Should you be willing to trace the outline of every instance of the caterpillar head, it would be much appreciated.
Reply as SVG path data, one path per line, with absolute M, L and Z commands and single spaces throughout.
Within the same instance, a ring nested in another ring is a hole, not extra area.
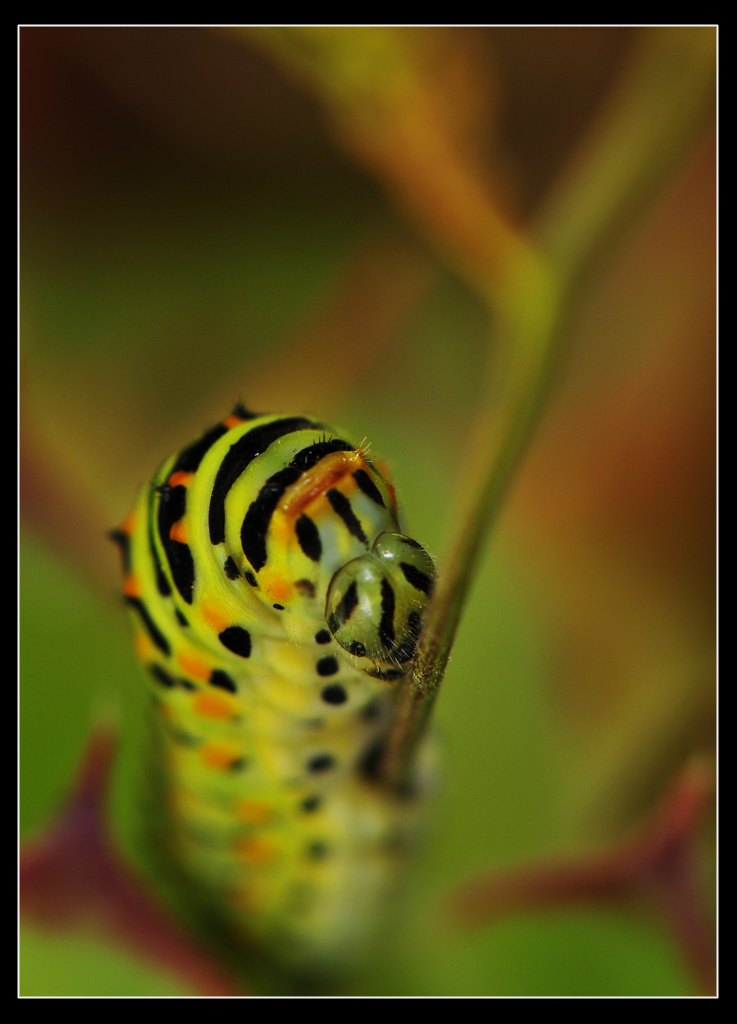
M 339 645 L 354 656 L 393 666 L 393 671 L 382 674 L 386 678 L 393 678 L 407 670 L 412 660 L 436 574 L 432 559 L 416 541 L 397 533 L 384 532 L 378 536 L 370 552 L 347 563 L 336 572 L 329 586 L 326 604 L 326 617 L 329 629 Z

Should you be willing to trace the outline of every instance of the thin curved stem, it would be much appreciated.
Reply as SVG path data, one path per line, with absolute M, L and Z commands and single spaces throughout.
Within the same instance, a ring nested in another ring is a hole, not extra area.
M 417 749 L 427 729 L 466 598 L 474 576 L 478 554 L 498 516 L 512 480 L 539 419 L 585 283 L 595 266 L 616 242 L 628 224 L 671 175 L 713 110 L 715 39 L 712 30 L 661 29 L 647 33 L 628 70 L 577 159 L 536 225 L 537 247 L 517 248 L 526 255 L 508 267 L 507 288 L 500 303 L 498 287 L 486 292 L 496 325 L 497 370 L 501 381 L 485 399 L 470 449 L 470 467 L 461 473 L 462 506 L 452 520 L 459 525 L 447 549 L 444 571 L 430 606 L 412 672 L 402 684 L 382 770 L 383 781 L 394 788 L 405 786 Z

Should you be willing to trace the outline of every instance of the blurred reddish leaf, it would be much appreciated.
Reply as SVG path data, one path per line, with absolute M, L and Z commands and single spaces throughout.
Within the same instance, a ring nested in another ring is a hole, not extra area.
M 192 940 L 115 851 L 106 823 L 105 798 L 117 743 L 113 729 L 99 726 L 92 734 L 71 797 L 61 814 L 39 837 L 28 842 L 20 854 L 20 902 L 21 918 L 50 930 L 89 929 L 142 958 L 171 972 L 197 991 L 207 995 L 230 996 L 247 994 L 215 959 Z
M 449 910 L 458 923 L 467 927 L 478 927 L 510 914 L 589 902 L 643 905 L 654 909 L 665 918 L 702 991 L 712 995 L 716 987 L 716 951 L 713 925 L 707 912 L 704 888 L 699 877 L 698 832 L 713 790 L 712 776 L 703 761 L 695 760 L 686 767 L 656 811 L 635 836 L 620 845 L 580 860 L 551 862 L 489 873 L 469 881 L 450 897 Z

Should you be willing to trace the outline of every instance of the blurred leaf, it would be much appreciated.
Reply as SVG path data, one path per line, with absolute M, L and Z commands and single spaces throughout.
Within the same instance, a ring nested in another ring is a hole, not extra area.
M 24 926 L 20 933 L 19 954 L 20 966 L 19 995 L 29 997 L 138 997 L 191 996 L 200 994 L 196 989 L 179 983 L 172 977 L 162 973 L 158 966 L 143 964 L 139 958 L 131 956 L 93 937 L 70 933 L 57 934 Z
M 148 888 L 117 852 L 109 830 L 108 788 L 117 744 L 116 731 L 109 726 L 97 725 L 91 734 L 77 778 L 62 812 L 38 835 L 25 843 L 20 862 L 20 908 L 23 919 L 54 933 L 91 933 L 119 948 L 132 951 L 141 960 L 176 976 L 199 993 L 218 996 L 245 994 L 206 950 L 199 947 Z
M 712 765 L 694 760 L 676 781 L 663 804 L 636 836 L 617 847 L 578 861 L 532 865 L 504 873 L 498 872 L 468 881 L 450 900 L 450 912 L 463 926 L 478 926 L 521 911 L 581 903 L 640 903 L 654 910 L 667 921 L 703 993 L 716 994 L 716 944 L 698 869 L 697 837 L 712 790 Z

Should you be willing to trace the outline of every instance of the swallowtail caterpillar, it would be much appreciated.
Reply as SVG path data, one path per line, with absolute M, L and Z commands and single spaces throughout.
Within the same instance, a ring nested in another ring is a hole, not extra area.
M 357 955 L 394 890 L 398 867 L 416 831 L 422 801 L 396 798 L 376 785 L 375 775 L 400 678 L 409 670 L 435 576 L 432 559 L 418 543 L 401 532 L 394 487 L 366 450 L 331 428 L 307 418 L 252 414 L 239 405 L 230 416 L 167 460 L 140 493 L 132 513 L 113 535 L 123 551 L 125 600 L 130 610 L 136 651 L 145 668 L 155 709 L 156 752 L 161 795 L 159 836 L 169 858 L 233 930 L 287 963 L 306 967 L 335 964 Z

